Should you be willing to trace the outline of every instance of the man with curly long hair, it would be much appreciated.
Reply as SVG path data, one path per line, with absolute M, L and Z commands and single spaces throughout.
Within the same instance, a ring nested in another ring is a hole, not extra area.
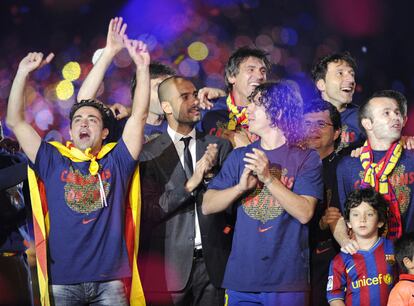
M 322 200 L 323 186 L 321 172 L 321 161 L 316 151 L 302 149 L 296 145 L 302 141 L 303 102 L 296 84 L 289 81 L 261 84 L 252 93 L 247 109 L 250 131 L 260 136 L 259 140 L 248 146 L 236 149 L 228 156 L 220 172 L 210 183 L 203 201 L 203 214 L 210 214 L 233 208 L 237 210 L 237 216 L 231 253 L 228 261 L 222 286 L 226 289 L 226 297 L 228 305 L 237 305 L 242 301 L 264 305 L 307 305 L 309 288 L 308 275 L 309 269 L 308 228 L 307 224 L 312 218 L 318 198 Z

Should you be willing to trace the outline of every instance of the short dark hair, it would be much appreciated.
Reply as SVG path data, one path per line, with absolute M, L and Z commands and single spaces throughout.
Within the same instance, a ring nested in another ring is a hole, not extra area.
M 336 108 L 331 103 L 327 102 L 320 98 L 315 98 L 304 104 L 304 114 L 320 112 L 328 111 L 330 116 L 331 121 L 333 125 L 334 130 L 340 130 L 341 128 L 341 119 L 340 114 Z
M 271 121 L 271 125 L 282 130 L 289 145 L 295 145 L 300 143 L 303 139 L 303 135 L 304 135 L 302 127 L 303 117 L 303 102 L 298 85 L 295 82 L 287 80 L 281 80 L 279 81 L 265 82 L 256 87 L 252 93 L 248 98 L 249 102 L 254 103 L 254 99 L 259 93 L 261 94 L 258 100 L 259 104 L 264 106 L 267 116 Z
M 97 100 L 93 99 L 85 99 L 78 102 L 74 103 L 70 110 L 69 116 L 70 122 L 70 126 L 72 126 L 73 117 L 77 110 L 83 107 L 89 106 L 95 108 L 100 112 L 102 121 L 103 123 L 103 127 L 106 128 L 111 129 L 113 125 L 113 122 L 116 120 L 110 108 L 101 102 Z
M 408 271 L 403 262 L 404 258 L 408 257 L 411 261 L 412 260 L 414 255 L 414 232 L 410 232 L 408 233 L 404 233 L 399 239 L 395 241 L 394 246 L 396 260 L 401 269 L 402 273 L 408 273 Z
M 367 188 L 354 190 L 348 196 L 345 203 L 345 211 L 344 218 L 347 223 L 350 219 L 350 210 L 359 206 L 363 202 L 368 204 L 377 212 L 378 216 L 378 221 L 385 223 L 379 230 L 379 236 L 385 231 L 388 217 L 388 204 L 381 194 L 380 194 L 370 187 Z
M 250 57 L 258 58 L 258 59 L 262 60 L 267 70 L 271 70 L 271 64 L 267 57 L 267 52 L 261 49 L 244 46 L 239 48 L 230 56 L 225 67 L 225 73 L 224 77 L 225 81 L 228 91 L 231 91 L 233 86 L 228 80 L 228 77 L 234 76 L 239 73 L 240 64 L 245 60 Z
M 176 73 L 174 69 L 169 66 L 156 61 L 152 61 L 154 62 L 151 62 L 149 67 L 150 79 L 155 79 L 164 76 L 171 76 L 176 75 Z M 131 80 L 131 96 L 133 99 L 134 95 L 136 86 L 136 75 L 134 74 Z
M 359 109 L 359 124 L 361 129 L 366 135 L 366 131 L 362 124 L 362 119 L 368 118 L 372 120 L 369 105 L 370 101 L 374 98 L 389 98 L 395 100 L 399 109 L 399 110 L 403 117 L 407 117 L 407 99 L 403 94 L 398 91 L 392 90 L 381 90 L 373 93 Z
M 304 103 L 304 114 L 322 112 L 327 111 L 329 112 L 329 116 L 333 126 L 334 131 L 341 130 L 342 126 L 340 114 L 337 109 L 337 108 L 332 105 L 331 103 L 327 102 L 320 98 L 316 98 L 311 100 L 306 103 Z M 339 136 L 335 141 L 334 147 L 337 148 L 339 145 L 341 141 L 341 137 Z
M 325 79 L 328 67 L 328 64 L 333 62 L 336 63 L 342 61 L 343 61 L 349 64 L 354 71 L 357 69 L 357 65 L 355 60 L 348 51 L 344 51 L 346 52 L 334 53 L 330 54 L 319 59 L 314 65 L 311 71 L 311 75 L 313 80 L 315 83 L 319 80 L 321 79 Z

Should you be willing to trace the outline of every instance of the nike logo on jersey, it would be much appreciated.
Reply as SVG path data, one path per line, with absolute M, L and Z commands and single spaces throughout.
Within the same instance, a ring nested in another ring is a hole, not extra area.
M 91 218 L 93 219 L 84 219 L 82 220 L 82 224 L 87 224 L 97 219 L 95 218 Z
M 330 250 L 329 246 L 328 248 L 320 249 L 316 248 L 316 254 L 319 254 L 317 255 L 324 253 L 329 250 Z
M 355 264 L 353 265 L 347 269 L 346 268 L 346 272 L 348 275 L 349 271 L 351 271 L 355 266 Z
M 261 233 L 265 232 L 271 229 L 273 226 L 272 226 L 265 228 L 261 228 L 259 225 L 258 231 Z

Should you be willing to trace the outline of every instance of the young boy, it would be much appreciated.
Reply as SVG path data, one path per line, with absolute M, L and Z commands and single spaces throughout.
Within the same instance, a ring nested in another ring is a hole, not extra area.
M 405 306 L 414 305 L 414 233 L 412 232 L 403 235 L 400 239 L 395 242 L 395 256 L 402 273 L 399 277 L 399 281 L 396 285 L 392 290 L 389 297 L 388 306 Z
M 356 240 L 361 248 L 356 254 L 352 255 L 341 252 L 332 260 L 329 273 L 327 289 L 327 299 L 331 306 L 344 305 L 373 305 L 378 306 L 387 304 L 388 297 L 394 281 L 395 272 L 394 263 L 394 252 L 392 242 L 379 236 L 383 233 L 385 223 L 387 219 L 387 204 L 380 194 L 376 192 L 371 188 L 352 191 L 348 197 L 345 204 L 345 220 L 348 226 L 352 231 Z

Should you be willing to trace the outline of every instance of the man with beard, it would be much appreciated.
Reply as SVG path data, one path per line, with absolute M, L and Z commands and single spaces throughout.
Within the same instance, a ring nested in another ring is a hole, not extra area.
M 387 226 L 387 238 L 394 240 L 404 232 L 414 231 L 414 206 L 412 202 L 414 183 L 414 152 L 402 148 L 401 133 L 405 119 L 404 114 L 407 102 L 405 97 L 401 93 L 391 90 L 384 90 L 374 93 L 360 109 L 359 119 L 361 126 L 365 131 L 367 139 L 358 158 L 354 158 L 349 156 L 342 158 L 338 165 L 337 174 L 339 199 L 342 211 L 347 195 L 356 188 L 365 188 L 372 185 L 389 203 L 389 216 Z M 345 221 L 341 218 L 331 228 L 343 251 L 353 254 L 358 251 L 359 245 L 348 235 Z
M 231 242 L 231 220 L 227 214 L 223 213 L 212 216 L 204 216 L 201 212 L 201 199 L 209 179 L 217 172 L 231 149 L 231 144 L 226 140 L 210 135 L 204 136 L 195 131 L 194 125 L 200 120 L 199 102 L 196 89 L 192 82 L 182 77 L 176 76 L 165 79 L 159 86 L 159 97 L 168 125 L 167 132 L 145 144 L 140 159 L 140 171 L 142 182 L 142 213 L 139 258 L 139 269 L 147 302 L 151 305 L 222 305 L 224 300 L 224 291 L 220 289 Z
M 213 102 L 214 106 L 209 110 L 204 113 L 200 125 L 200 129 L 204 132 L 228 139 L 232 142 L 233 147 L 246 146 L 258 138 L 248 131 L 248 119 L 246 115 L 248 101 L 248 97 L 257 86 L 266 80 L 267 74 L 271 67 L 271 65 L 263 50 L 244 47 L 236 50 L 230 57 L 225 68 L 225 82 L 227 86 L 228 96 L 219 98 Z

